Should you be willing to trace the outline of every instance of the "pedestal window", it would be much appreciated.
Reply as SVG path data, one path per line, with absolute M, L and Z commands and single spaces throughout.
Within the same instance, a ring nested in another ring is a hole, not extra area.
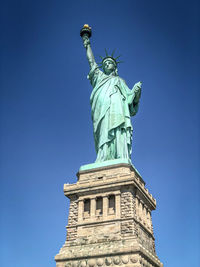
M 115 212 L 115 195 L 110 195 L 108 198 L 108 213 L 110 214 L 114 214 Z
M 102 215 L 103 211 L 103 198 L 101 197 L 97 197 L 96 200 L 96 213 L 97 217 L 98 215 Z
M 90 215 L 90 199 L 85 199 L 84 202 L 84 217 L 89 217 Z

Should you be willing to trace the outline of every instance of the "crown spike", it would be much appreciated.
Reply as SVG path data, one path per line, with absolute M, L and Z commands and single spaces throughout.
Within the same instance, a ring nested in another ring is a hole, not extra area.
M 97 55 L 103 60 L 105 58 L 100 55 Z
M 107 57 L 109 56 L 107 51 L 105 47 L 106 58 Z
M 112 57 L 114 57 L 114 54 L 116 50 L 116 48 L 115 48 L 112 53 L 111 56 Z
M 116 60 L 120 57 L 122 56 L 120 55 L 116 57 L 115 60 Z

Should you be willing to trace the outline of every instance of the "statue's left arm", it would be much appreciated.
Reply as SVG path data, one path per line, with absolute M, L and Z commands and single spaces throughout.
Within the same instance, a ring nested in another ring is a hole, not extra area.
M 135 84 L 132 90 L 131 89 L 128 95 L 127 101 L 129 106 L 130 114 L 132 116 L 133 116 L 137 113 L 139 106 L 139 102 L 141 94 L 141 87 L 142 83 L 140 82 L 139 82 Z
M 138 104 L 139 102 L 139 101 L 141 94 L 141 88 L 142 84 L 143 83 L 140 82 L 136 83 L 131 91 L 131 93 L 128 98 L 128 103 L 129 105 L 133 103 L 134 104 Z

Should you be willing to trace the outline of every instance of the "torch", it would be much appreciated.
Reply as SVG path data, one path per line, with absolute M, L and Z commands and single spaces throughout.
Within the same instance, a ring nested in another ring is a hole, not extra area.
M 89 38 L 91 37 L 92 33 L 91 28 L 88 24 L 84 24 L 84 25 L 80 32 L 80 36 L 83 38 L 85 35 Z
M 88 45 L 90 42 L 89 39 L 92 35 L 91 27 L 87 24 L 85 24 L 81 30 L 80 32 L 80 36 L 82 37 L 84 43 L 86 42 L 84 42 L 85 40 Z M 88 46 L 85 44 L 83 45 L 86 47 Z M 87 40 L 89 41 L 86 41 Z

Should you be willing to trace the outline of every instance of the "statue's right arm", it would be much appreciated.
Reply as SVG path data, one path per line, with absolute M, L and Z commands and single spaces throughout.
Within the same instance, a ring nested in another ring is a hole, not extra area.
M 86 52 L 87 58 L 91 69 L 94 65 L 96 65 L 95 59 L 91 48 L 90 41 L 88 37 L 89 36 L 83 36 L 83 41 L 84 47 L 86 48 Z

